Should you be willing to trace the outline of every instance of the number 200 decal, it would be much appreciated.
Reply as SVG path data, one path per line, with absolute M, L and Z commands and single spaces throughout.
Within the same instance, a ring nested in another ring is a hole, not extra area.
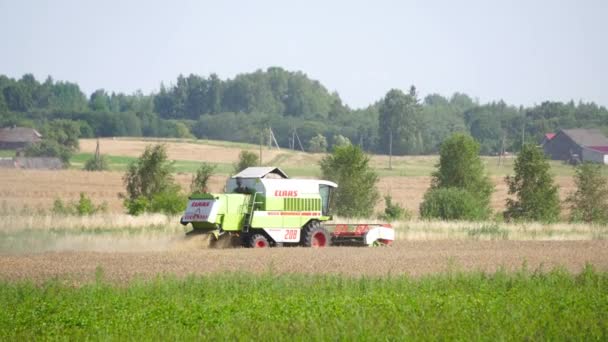
M 295 240 L 297 237 L 298 230 L 286 230 L 285 233 L 284 239 L 287 240 Z

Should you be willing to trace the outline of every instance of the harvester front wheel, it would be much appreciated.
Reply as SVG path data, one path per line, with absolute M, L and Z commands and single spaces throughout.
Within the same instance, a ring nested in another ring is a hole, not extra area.
M 307 247 L 326 247 L 330 245 L 331 238 L 330 235 L 326 229 L 320 225 L 319 221 L 310 221 L 304 228 L 302 232 L 303 235 L 302 244 Z
M 268 240 L 264 235 L 259 234 L 255 234 L 250 237 L 249 242 L 249 247 L 254 248 L 266 248 L 270 247 L 270 244 Z

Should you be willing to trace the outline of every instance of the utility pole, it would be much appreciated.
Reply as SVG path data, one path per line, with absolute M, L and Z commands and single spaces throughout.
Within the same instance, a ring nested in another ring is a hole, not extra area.
M 499 151 L 498 166 L 499 166 L 503 163 L 503 159 L 505 154 L 505 140 L 506 138 L 504 132 L 502 138 L 501 142 L 501 146 Z
M 297 132 L 294 127 L 294 133 L 297 140 L 300 148 L 303 153 L 304 151 L 304 149 L 298 134 L 297 133 Z M 295 142 L 294 144 L 294 151 L 295 149 Z
M 389 170 L 392 170 L 392 139 L 393 141 L 392 127 L 389 131 Z
M 100 146 L 99 139 L 98 137 L 96 144 L 95 158 L 96 162 L 99 162 L 100 158 Z
M 262 166 L 262 154 L 263 149 L 262 147 L 264 138 L 263 140 L 263 136 L 264 134 L 263 129 L 260 135 L 259 144 L 259 166 Z
M 523 147 L 525 143 L 525 134 L 526 118 L 525 114 L 524 114 L 522 122 L 522 137 L 521 146 L 520 150 L 524 148 Z
M 272 149 L 273 142 L 276 148 L 276 149 L 280 151 L 280 147 L 275 137 L 271 127 L 269 125 L 268 130 L 268 148 L 269 150 Z
M 270 150 L 272 147 L 272 131 L 270 126 L 268 126 L 268 149 Z

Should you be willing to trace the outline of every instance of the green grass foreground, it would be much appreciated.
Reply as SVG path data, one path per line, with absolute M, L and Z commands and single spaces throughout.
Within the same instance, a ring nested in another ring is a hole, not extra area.
M 384 278 L 351 278 L 340 276 L 307 275 L 239 274 L 217 275 L 179 279 L 160 277 L 156 280 L 135 282 L 125 285 L 112 285 L 102 280 L 102 270 L 98 271 L 98 281 L 81 287 L 71 287 L 54 280 L 41 285 L 0 282 L 0 340 L 62 339 L 195 340 L 408 340 L 413 339 L 504 340 L 608 340 L 608 273 L 599 273 L 588 267 L 576 276 L 560 270 L 547 273 L 522 271 L 510 274 L 500 271 L 494 274 L 474 273 L 449 273 L 418 279 L 399 276 Z

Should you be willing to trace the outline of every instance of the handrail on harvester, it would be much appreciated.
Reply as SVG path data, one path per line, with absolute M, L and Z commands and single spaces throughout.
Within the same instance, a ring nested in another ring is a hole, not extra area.
M 262 192 L 255 192 L 253 195 L 253 197 L 251 203 L 251 207 L 250 207 L 248 212 L 249 214 L 248 221 L 246 227 L 247 231 L 251 225 L 253 218 L 253 214 L 255 205 L 257 204 L 261 204 L 264 202 L 256 202 L 256 199 L 258 194 L 262 194 Z

